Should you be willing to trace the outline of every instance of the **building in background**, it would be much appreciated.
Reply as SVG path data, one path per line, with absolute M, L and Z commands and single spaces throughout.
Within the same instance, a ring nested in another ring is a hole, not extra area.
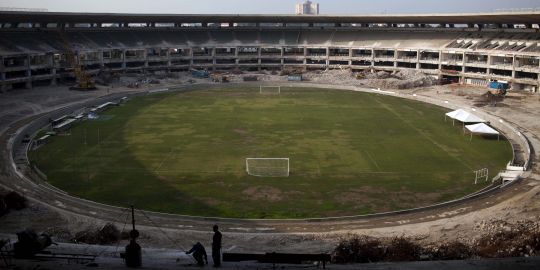
M 308 0 L 304 2 L 304 3 L 296 5 L 296 14 L 299 15 L 318 15 L 319 13 L 319 4 L 317 3 L 312 3 L 312 2 Z

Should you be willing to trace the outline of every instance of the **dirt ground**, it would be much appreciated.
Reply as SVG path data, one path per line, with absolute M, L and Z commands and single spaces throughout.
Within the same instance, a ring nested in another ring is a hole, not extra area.
M 220 223 L 224 234 L 224 251 L 247 252 L 262 251 L 301 252 L 306 253 L 331 251 L 339 240 L 352 234 L 364 234 L 376 237 L 408 236 L 425 244 L 453 241 L 472 242 L 481 234 L 505 225 L 499 221 L 513 223 L 529 220 L 536 222 L 540 221 L 540 169 L 537 163 L 538 155 L 534 153 L 533 169 L 529 176 L 501 192 L 464 204 L 425 212 L 388 217 L 381 217 L 350 221 L 320 222 L 275 222 L 255 221 L 251 224 L 228 222 Z M 40 197 L 30 201 L 30 205 L 27 209 L 11 212 L 0 218 L 0 233 L 13 234 L 25 228 L 32 228 L 39 232 L 50 232 L 58 242 L 69 241 L 76 232 L 92 228 L 98 228 L 111 221 L 121 229 L 126 227 L 127 216 L 106 217 L 104 213 L 87 213 L 66 208 L 62 202 Z M 161 88 L 186 82 L 186 75 L 178 79 L 162 81 L 161 85 L 143 84 L 136 88 L 130 88 L 120 84 L 85 93 L 69 91 L 64 87 L 45 87 L 28 90 L 19 90 L 0 94 L 0 130 L 2 142 L 2 156 L 6 155 L 6 142 L 13 131 L 16 121 L 70 104 L 112 93 L 138 91 L 150 88 Z M 173 224 L 164 218 L 162 223 L 158 220 L 142 221 L 140 227 L 142 247 L 171 248 L 184 250 L 198 240 L 208 246 L 211 241 L 211 226 L 216 220 Z M 485 106 L 481 109 L 516 125 L 529 138 L 534 149 L 540 149 L 540 95 L 536 94 L 511 92 L 505 100 L 495 106 Z M 398 91 L 402 93 L 426 96 L 461 104 L 465 107 L 472 107 L 479 96 L 487 92 L 487 87 L 449 86 L 433 86 Z M 31 197 L 32 193 L 26 186 L 17 183 L 3 158 L 0 176 L 0 186 L 4 189 L 20 189 Z M 265 81 L 274 82 L 283 82 L 283 77 L 265 74 Z M 340 85 L 346 85 L 354 81 L 341 80 Z M 209 81 L 197 79 L 195 83 Z

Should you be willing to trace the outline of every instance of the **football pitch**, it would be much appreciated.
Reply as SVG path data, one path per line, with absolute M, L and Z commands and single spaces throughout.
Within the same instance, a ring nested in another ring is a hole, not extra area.
M 494 138 L 464 135 L 461 124 L 444 121 L 445 109 L 433 105 L 386 96 L 348 91 L 282 87 L 280 94 L 260 94 L 258 87 L 240 87 L 156 94 L 132 98 L 126 103 L 103 112 L 100 119 L 85 121 L 74 126 L 67 135 L 54 136 L 49 143 L 29 153 L 30 158 L 47 176 L 51 184 L 73 195 L 99 202 L 121 206 L 131 206 L 147 210 L 188 215 L 241 218 L 308 218 L 368 214 L 423 206 L 458 198 L 483 188 L 488 182 L 474 184 L 474 170 L 489 168 L 489 180 L 512 159 L 511 145 L 507 140 Z M 246 174 L 246 158 L 290 158 L 290 173 L 289 177 L 257 177 Z

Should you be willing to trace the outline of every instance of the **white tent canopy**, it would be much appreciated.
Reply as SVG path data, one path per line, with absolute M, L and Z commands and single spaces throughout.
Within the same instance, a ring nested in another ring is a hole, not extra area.
M 464 123 L 482 123 L 486 122 L 486 121 L 470 113 L 465 113 L 467 114 L 461 114 L 457 115 L 455 119 Z
M 498 131 L 483 123 L 478 123 L 480 124 L 469 125 L 465 126 L 469 131 L 473 133 L 486 134 L 498 135 L 500 134 Z
M 492 128 L 486 124 L 482 123 L 477 123 L 479 124 L 467 125 L 464 127 L 471 132 L 471 138 L 472 140 L 472 135 L 473 133 L 478 134 L 484 134 L 497 135 L 499 139 L 499 137 L 500 133 L 496 130 Z
M 461 109 L 456 110 L 451 112 L 446 113 L 446 117 L 447 116 L 453 119 L 457 119 L 455 118 L 460 114 L 466 114 L 467 112 Z
M 482 123 L 487 122 L 477 116 L 470 113 L 461 109 L 459 109 L 445 114 L 447 116 L 455 120 L 462 121 L 460 122 L 467 123 Z

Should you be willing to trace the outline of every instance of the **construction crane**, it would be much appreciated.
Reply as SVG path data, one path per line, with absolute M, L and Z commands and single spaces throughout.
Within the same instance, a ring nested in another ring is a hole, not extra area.
M 75 53 L 72 49 L 71 43 L 67 37 L 64 29 L 59 27 L 58 33 L 63 45 L 67 63 L 69 68 L 73 68 L 74 75 L 77 81 L 77 85 L 69 88 L 72 90 L 80 90 L 84 91 L 97 89 L 94 82 L 89 74 L 85 72 L 84 67 L 81 63 L 78 62 Z

